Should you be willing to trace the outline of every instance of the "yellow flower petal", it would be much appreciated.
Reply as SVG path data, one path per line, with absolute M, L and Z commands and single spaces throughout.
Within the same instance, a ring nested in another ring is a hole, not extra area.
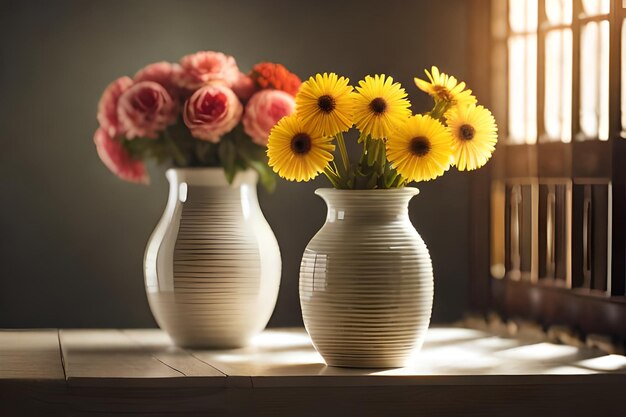
M 434 97 L 436 101 L 440 101 L 444 100 L 450 102 L 452 106 L 466 106 L 477 102 L 470 89 L 466 89 L 466 84 L 463 82 L 458 82 L 456 78 L 447 74 L 440 72 L 436 66 L 432 66 L 430 73 L 427 69 L 425 72 L 429 80 L 429 82 L 418 78 L 414 78 L 414 82 L 419 89 Z
M 494 118 L 490 111 L 482 106 L 471 105 L 456 108 L 446 114 L 446 122 L 448 126 L 448 131 L 453 139 L 453 162 L 460 171 L 477 169 L 485 165 L 493 153 L 497 142 L 497 126 Z
M 339 77 L 335 73 L 316 74 L 315 78 L 311 77 L 302 84 L 296 97 L 296 113 L 304 128 L 320 136 L 332 136 L 348 130 L 353 125 L 352 116 L 352 102 L 353 87 L 349 85 L 349 78 Z
M 387 158 L 400 175 L 410 181 L 427 181 L 443 175 L 450 168 L 452 151 L 452 139 L 442 124 L 429 116 L 416 115 L 411 117 L 390 136 L 386 143 Z
M 268 161 L 269 166 L 281 177 L 291 181 L 309 181 L 321 173 L 333 159 L 333 154 L 335 147 L 332 143 L 332 138 L 321 136 L 305 128 L 296 115 L 291 115 L 281 119 L 272 129 L 269 136 L 267 149 Z
M 354 121 L 357 128 L 364 134 L 369 135 L 376 140 L 388 137 L 398 125 L 403 124 L 410 115 L 410 103 L 404 90 L 399 83 L 394 83 L 392 77 L 388 77 L 384 75 L 366 76 L 356 88 L 357 92 L 354 96 Z

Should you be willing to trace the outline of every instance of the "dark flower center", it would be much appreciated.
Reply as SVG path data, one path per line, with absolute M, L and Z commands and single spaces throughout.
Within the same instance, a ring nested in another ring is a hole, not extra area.
M 292 138 L 291 143 L 291 149 L 295 154 L 300 155 L 307 154 L 311 150 L 312 144 L 311 138 L 308 134 L 304 133 L 298 133 Z
M 387 103 L 386 102 L 383 98 L 377 97 L 370 102 L 370 109 L 375 113 L 379 115 L 384 113 L 387 107 Z
M 323 95 L 318 98 L 318 103 L 317 101 L 318 106 L 323 112 L 328 113 L 329 113 L 335 109 L 335 99 L 332 97 L 328 95 Z
M 450 92 L 446 87 L 438 85 L 433 86 L 433 88 L 435 94 L 439 99 L 444 100 L 450 102 L 454 102 L 454 98 Z
M 414 155 L 422 157 L 429 153 L 431 148 L 429 140 L 425 136 L 420 136 L 412 139 L 411 140 L 409 148 L 411 153 L 415 154 Z
M 459 129 L 459 131 L 461 138 L 468 141 L 473 139 L 475 135 L 475 128 L 472 126 L 467 124 L 463 124 Z

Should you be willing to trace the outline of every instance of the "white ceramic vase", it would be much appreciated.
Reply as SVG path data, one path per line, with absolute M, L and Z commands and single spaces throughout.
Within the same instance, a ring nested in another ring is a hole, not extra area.
M 388 190 L 351 190 L 319 189 L 315 192 L 324 199 L 328 207 L 326 223 L 312 239 L 305 250 L 301 264 L 299 288 L 301 304 L 305 326 L 316 348 L 329 366 L 376 368 L 404 366 L 412 353 L 421 347 L 430 321 L 433 296 L 433 273 L 428 249 L 408 218 L 408 201 L 418 193 L 417 189 L 408 187 Z
M 148 242 L 144 260 L 145 285 L 151 310 L 159 326 L 166 331 L 177 345 L 194 348 L 229 348 L 245 346 L 253 336 L 264 329 L 273 311 L 278 294 L 281 271 L 281 257 L 276 239 L 261 211 L 256 194 L 257 174 L 251 170 L 237 174 L 232 184 L 228 185 L 222 168 L 192 168 L 188 169 L 170 169 L 165 173 L 170 185 L 169 198 L 163 215 Z

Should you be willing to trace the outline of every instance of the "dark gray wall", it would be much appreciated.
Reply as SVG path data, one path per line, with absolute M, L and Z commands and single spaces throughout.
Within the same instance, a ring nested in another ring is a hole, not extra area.
M 260 60 L 279 61 L 303 77 L 319 71 L 335 71 L 356 81 L 368 73 L 387 73 L 401 81 L 410 93 L 415 110 L 425 110 L 428 99 L 416 91 L 411 79 L 433 63 L 463 78 L 466 73 L 465 35 L 467 3 L 462 0 L 430 1 L 307 1 L 285 0 L 263 1 L 146 1 L 0 1 L 0 245 L 0 327 L 154 326 L 143 290 L 142 261 L 144 246 L 165 204 L 167 186 L 160 168 L 151 166 L 152 185 L 146 188 L 118 181 L 98 160 L 92 142 L 97 101 L 103 88 L 115 77 L 133 73 L 143 65 L 157 60 L 175 60 L 187 53 L 205 49 L 221 50 L 235 56 L 244 71 Z M 460 317 L 466 305 L 468 262 L 468 176 L 452 172 L 437 181 L 418 185 L 422 193 L 411 203 L 411 218 L 431 250 L 436 276 L 435 321 L 448 321 Z M 281 182 L 273 196 L 260 191 L 261 205 L 279 240 L 284 257 L 281 291 L 271 325 L 295 325 L 301 323 L 297 286 L 299 261 L 305 245 L 324 221 L 325 205 L 312 191 L 326 184 L 322 178 L 306 185 Z

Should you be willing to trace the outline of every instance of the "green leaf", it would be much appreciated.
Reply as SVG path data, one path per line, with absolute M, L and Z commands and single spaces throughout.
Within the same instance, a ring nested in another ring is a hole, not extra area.
M 379 156 L 378 157 L 379 148 L 376 140 L 371 140 L 367 142 L 367 165 L 371 167 L 372 167 L 377 160 L 378 160 Z
M 257 161 L 251 161 L 251 167 L 257 171 L 259 175 L 259 180 L 262 186 L 269 192 L 274 192 L 276 187 L 277 178 L 273 171 L 267 164 Z
M 366 189 L 374 189 L 378 181 L 378 176 L 374 173 L 372 173 L 368 180 L 368 181 L 366 184 Z
M 385 188 L 391 188 L 392 185 L 395 181 L 399 174 L 398 173 L 395 169 L 394 169 L 387 174 L 385 178 Z
M 259 181 L 264 188 L 270 192 L 275 190 L 277 177 L 267 163 L 267 157 L 265 151 L 265 147 L 260 146 L 252 142 L 250 138 L 244 135 L 239 135 L 234 138 L 239 161 L 243 169 L 250 167 L 256 171 L 259 175 Z
M 400 175 L 398 173 L 398 175 L 394 181 L 393 182 L 390 188 L 400 188 L 406 186 L 408 183 L 408 181 Z
M 386 150 L 384 142 L 381 140 L 379 140 L 377 145 L 379 150 L 378 151 L 378 173 L 380 176 L 384 175 L 385 168 L 387 163 L 386 154 Z
M 227 180 L 231 184 L 237 172 L 236 160 L 237 156 L 237 150 L 235 144 L 230 140 L 224 138 L 219 142 L 218 153 L 221 163 L 224 169 Z
M 218 156 L 217 154 L 219 145 L 216 145 L 212 143 L 200 140 L 195 140 L 195 142 L 193 143 L 195 151 L 195 155 L 200 165 L 207 166 L 211 166 L 218 165 Z
M 158 140 L 153 139 L 149 138 L 136 138 L 131 140 L 121 139 L 122 146 L 130 153 L 133 157 L 144 158 L 150 155 L 154 148 L 159 146 Z
M 265 152 L 265 148 L 255 144 L 248 138 L 236 137 L 235 141 L 238 153 L 245 160 L 253 160 L 262 161 L 266 160 Z

